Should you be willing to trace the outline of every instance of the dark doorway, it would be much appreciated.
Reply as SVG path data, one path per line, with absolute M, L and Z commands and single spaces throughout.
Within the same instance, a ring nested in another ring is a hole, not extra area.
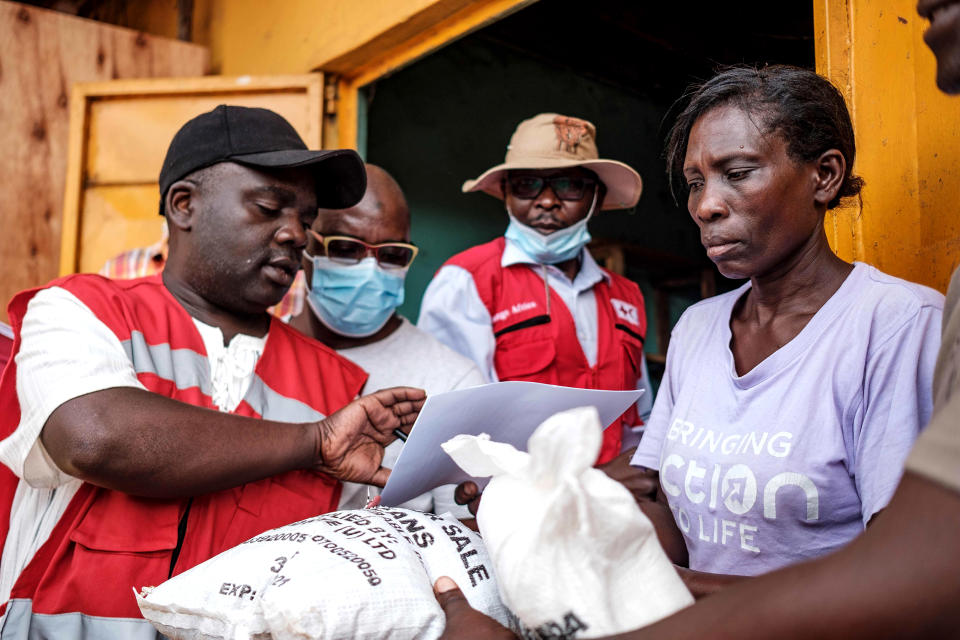
M 814 68 L 813 3 L 808 0 L 774 3 L 749 0 L 738 3 L 649 3 L 632 0 L 543 0 L 444 48 L 365 89 L 366 129 L 364 133 L 366 159 L 391 171 L 406 192 L 413 212 L 413 238 L 422 250 L 409 275 L 403 314 L 415 322 L 422 293 L 436 269 L 451 255 L 502 234 L 508 221 L 501 203 L 486 194 L 461 194 L 461 183 L 502 161 L 508 139 L 518 122 L 540 112 L 557 112 L 594 121 L 601 155 L 628 163 L 644 177 L 644 193 L 635 211 L 598 214 L 589 227 L 599 247 L 619 246 L 625 274 L 639 283 L 647 300 L 649 354 L 663 354 L 663 338 L 684 308 L 702 296 L 700 270 L 712 270 L 683 204 L 677 205 L 668 191 L 662 156 L 663 141 L 670 122 L 671 107 L 690 83 L 708 78 L 718 65 L 783 63 Z M 715 275 L 718 291 L 734 285 Z

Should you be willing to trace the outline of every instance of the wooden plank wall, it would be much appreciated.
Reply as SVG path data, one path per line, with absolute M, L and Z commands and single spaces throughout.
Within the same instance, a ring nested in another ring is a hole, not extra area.
M 0 150 L 0 262 L 0 321 L 6 322 L 6 303 L 16 291 L 44 283 L 57 276 L 61 237 L 61 217 L 66 170 L 70 87 L 75 82 L 101 81 L 122 78 L 197 76 L 207 73 L 210 52 L 204 47 L 10 2 L 0 0 Z
M 309 74 L 289 76 L 256 76 L 126 80 L 75 85 L 71 114 L 81 114 L 70 121 L 71 144 L 66 183 L 60 265 L 60 274 L 99 270 L 106 260 L 126 250 L 153 244 L 160 238 L 161 218 L 158 214 L 158 177 L 168 145 L 179 128 L 188 120 L 223 103 L 272 109 L 290 122 L 310 148 L 321 148 L 323 92 L 323 74 Z

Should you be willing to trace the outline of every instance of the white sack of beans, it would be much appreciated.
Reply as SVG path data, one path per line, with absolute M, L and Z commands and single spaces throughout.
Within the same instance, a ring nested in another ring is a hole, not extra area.
M 519 451 L 509 444 L 490 441 L 488 436 L 460 435 L 443 444 L 443 448 L 466 473 L 479 478 L 493 476 L 484 491 L 477 516 L 479 527 L 496 569 L 501 598 L 522 625 L 525 638 L 594 638 L 641 628 L 692 604 L 693 599 L 660 546 L 651 522 L 639 509 L 628 489 L 592 466 L 601 448 L 602 428 L 595 407 L 583 407 L 556 414 L 542 423 L 528 440 L 528 452 Z
M 142 614 L 163 634 L 173 639 L 233 640 L 342 639 L 390 639 L 439 638 L 445 626 L 445 617 L 433 594 L 432 585 L 439 576 L 448 575 L 456 581 L 473 607 L 506 624 L 509 616 L 500 601 L 491 562 L 479 536 L 454 519 L 395 507 L 333 512 L 267 531 L 153 588 L 144 588 L 137 597 Z

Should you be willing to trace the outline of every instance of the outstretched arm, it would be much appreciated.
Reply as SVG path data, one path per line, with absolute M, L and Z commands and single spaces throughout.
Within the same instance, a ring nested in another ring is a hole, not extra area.
M 676 523 L 666 498 L 659 484 L 659 472 L 641 467 L 626 466 L 628 474 L 612 474 L 610 467 L 616 472 L 615 460 L 600 468 L 622 483 L 633 492 L 638 505 L 654 526 L 658 539 L 668 558 L 675 564 L 678 572 L 687 587 L 696 599 L 709 595 L 736 582 L 747 579 L 741 576 L 706 573 L 688 569 L 689 562 L 688 553 L 683 535 Z M 621 456 L 631 456 L 632 452 L 627 452 Z M 649 499 L 652 491 L 654 499 Z
M 187 496 L 227 488 L 294 469 L 316 469 L 343 480 L 383 485 L 390 472 L 380 466 L 384 446 L 395 439 L 392 430 L 412 426 L 426 396 L 422 390 L 409 388 L 386 389 L 357 399 L 318 423 L 293 424 L 260 420 L 194 407 L 138 388 L 105 389 L 69 400 L 55 410 L 44 425 L 40 439 L 54 463 L 67 474 L 97 485 L 135 495 L 163 498 Z
M 607 638 L 611 640 L 757 639 L 800 640 L 811 638 L 846 640 L 874 640 L 878 638 L 960 638 L 960 547 L 955 538 L 960 526 L 960 494 L 908 471 L 883 517 L 845 548 L 829 556 L 793 566 L 734 585 L 649 627 Z M 453 585 L 445 578 L 434 587 L 449 619 L 443 638 L 489 637 L 512 637 L 497 622 L 470 608 Z
M 21 345 L 17 355 L 16 390 L 22 412 L 17 429 L 0 443 L 0 456 L 5 464 L 34 486 L 54 487 L 67 480 L 67 474 L 105 487 L 143 496 L 176 497 L 229 487 L 291 469 L 314 468 L 343 479 L 383 484 L 388 473 L 380 468 L 383 444 L 393 440 L 392 429 L 413 423 L 424 398 L 423 391 L 411 389 L 388 390 L 359 399 L 316 424 L 289 424 L 244 418 L 184 404 L 146 391 L 120 341 L 77 297 L 58 286 L 38 292 L 29 302 L 20 330 Z
M 867 639 L 882 637 L 913 638 L 960 638 L 960 549 L 955 536 L 960 527 L 960 494 L 908 471 L 884 515 L 847 547 L 829 556 L 774 572 L 731 587 L 650 627 L 615 637 L 619 640 L 702 638 L 707 631 L 711 638 L 777 638 L 781 640 L 810 638 Z
M 649 479 L 655 486 L 656 500 L 644 500 L 638 501 L 638 505 L 643 513 L 651 520 L 660 543 L 670 561 L 684 568 L 688 565 L 688 554 L 683 535 L 676 523 L 666 498 L 659 483 L 659 473 L 652 470 L 647 470 Z

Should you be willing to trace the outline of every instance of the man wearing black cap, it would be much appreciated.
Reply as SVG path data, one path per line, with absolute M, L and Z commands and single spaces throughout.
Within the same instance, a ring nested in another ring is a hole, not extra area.
M 413 422 L 425 396 L 420 390 L 399 387 L 355 399 L 367 376 L 360 368 L 266 314 L 266 309 L 280 300 L 293 280 L 317 207 L 342 208 L 354 205 L 365 192 L 365 168 L 354 151 L 310 151 L 283 117 L 263 109 L 221 106 L 188 122 L 173 139 L 160 175 L 161 207 L 170 227 L 170 255 L 162 275 L 120 282 L 88 274 L 69 276 L 16 296 L 8 307 L 16 336 L 15 357 L 0 381 L 0 493 L 10 515 L 0 562 L 1 637 L 155 638 L 155 630 L 140 617 L 132 588 L 154 585 L 262 531 L 336 508 L 342 480 L 382 485 L 389 472 L 379 465 L 393 431 Z

